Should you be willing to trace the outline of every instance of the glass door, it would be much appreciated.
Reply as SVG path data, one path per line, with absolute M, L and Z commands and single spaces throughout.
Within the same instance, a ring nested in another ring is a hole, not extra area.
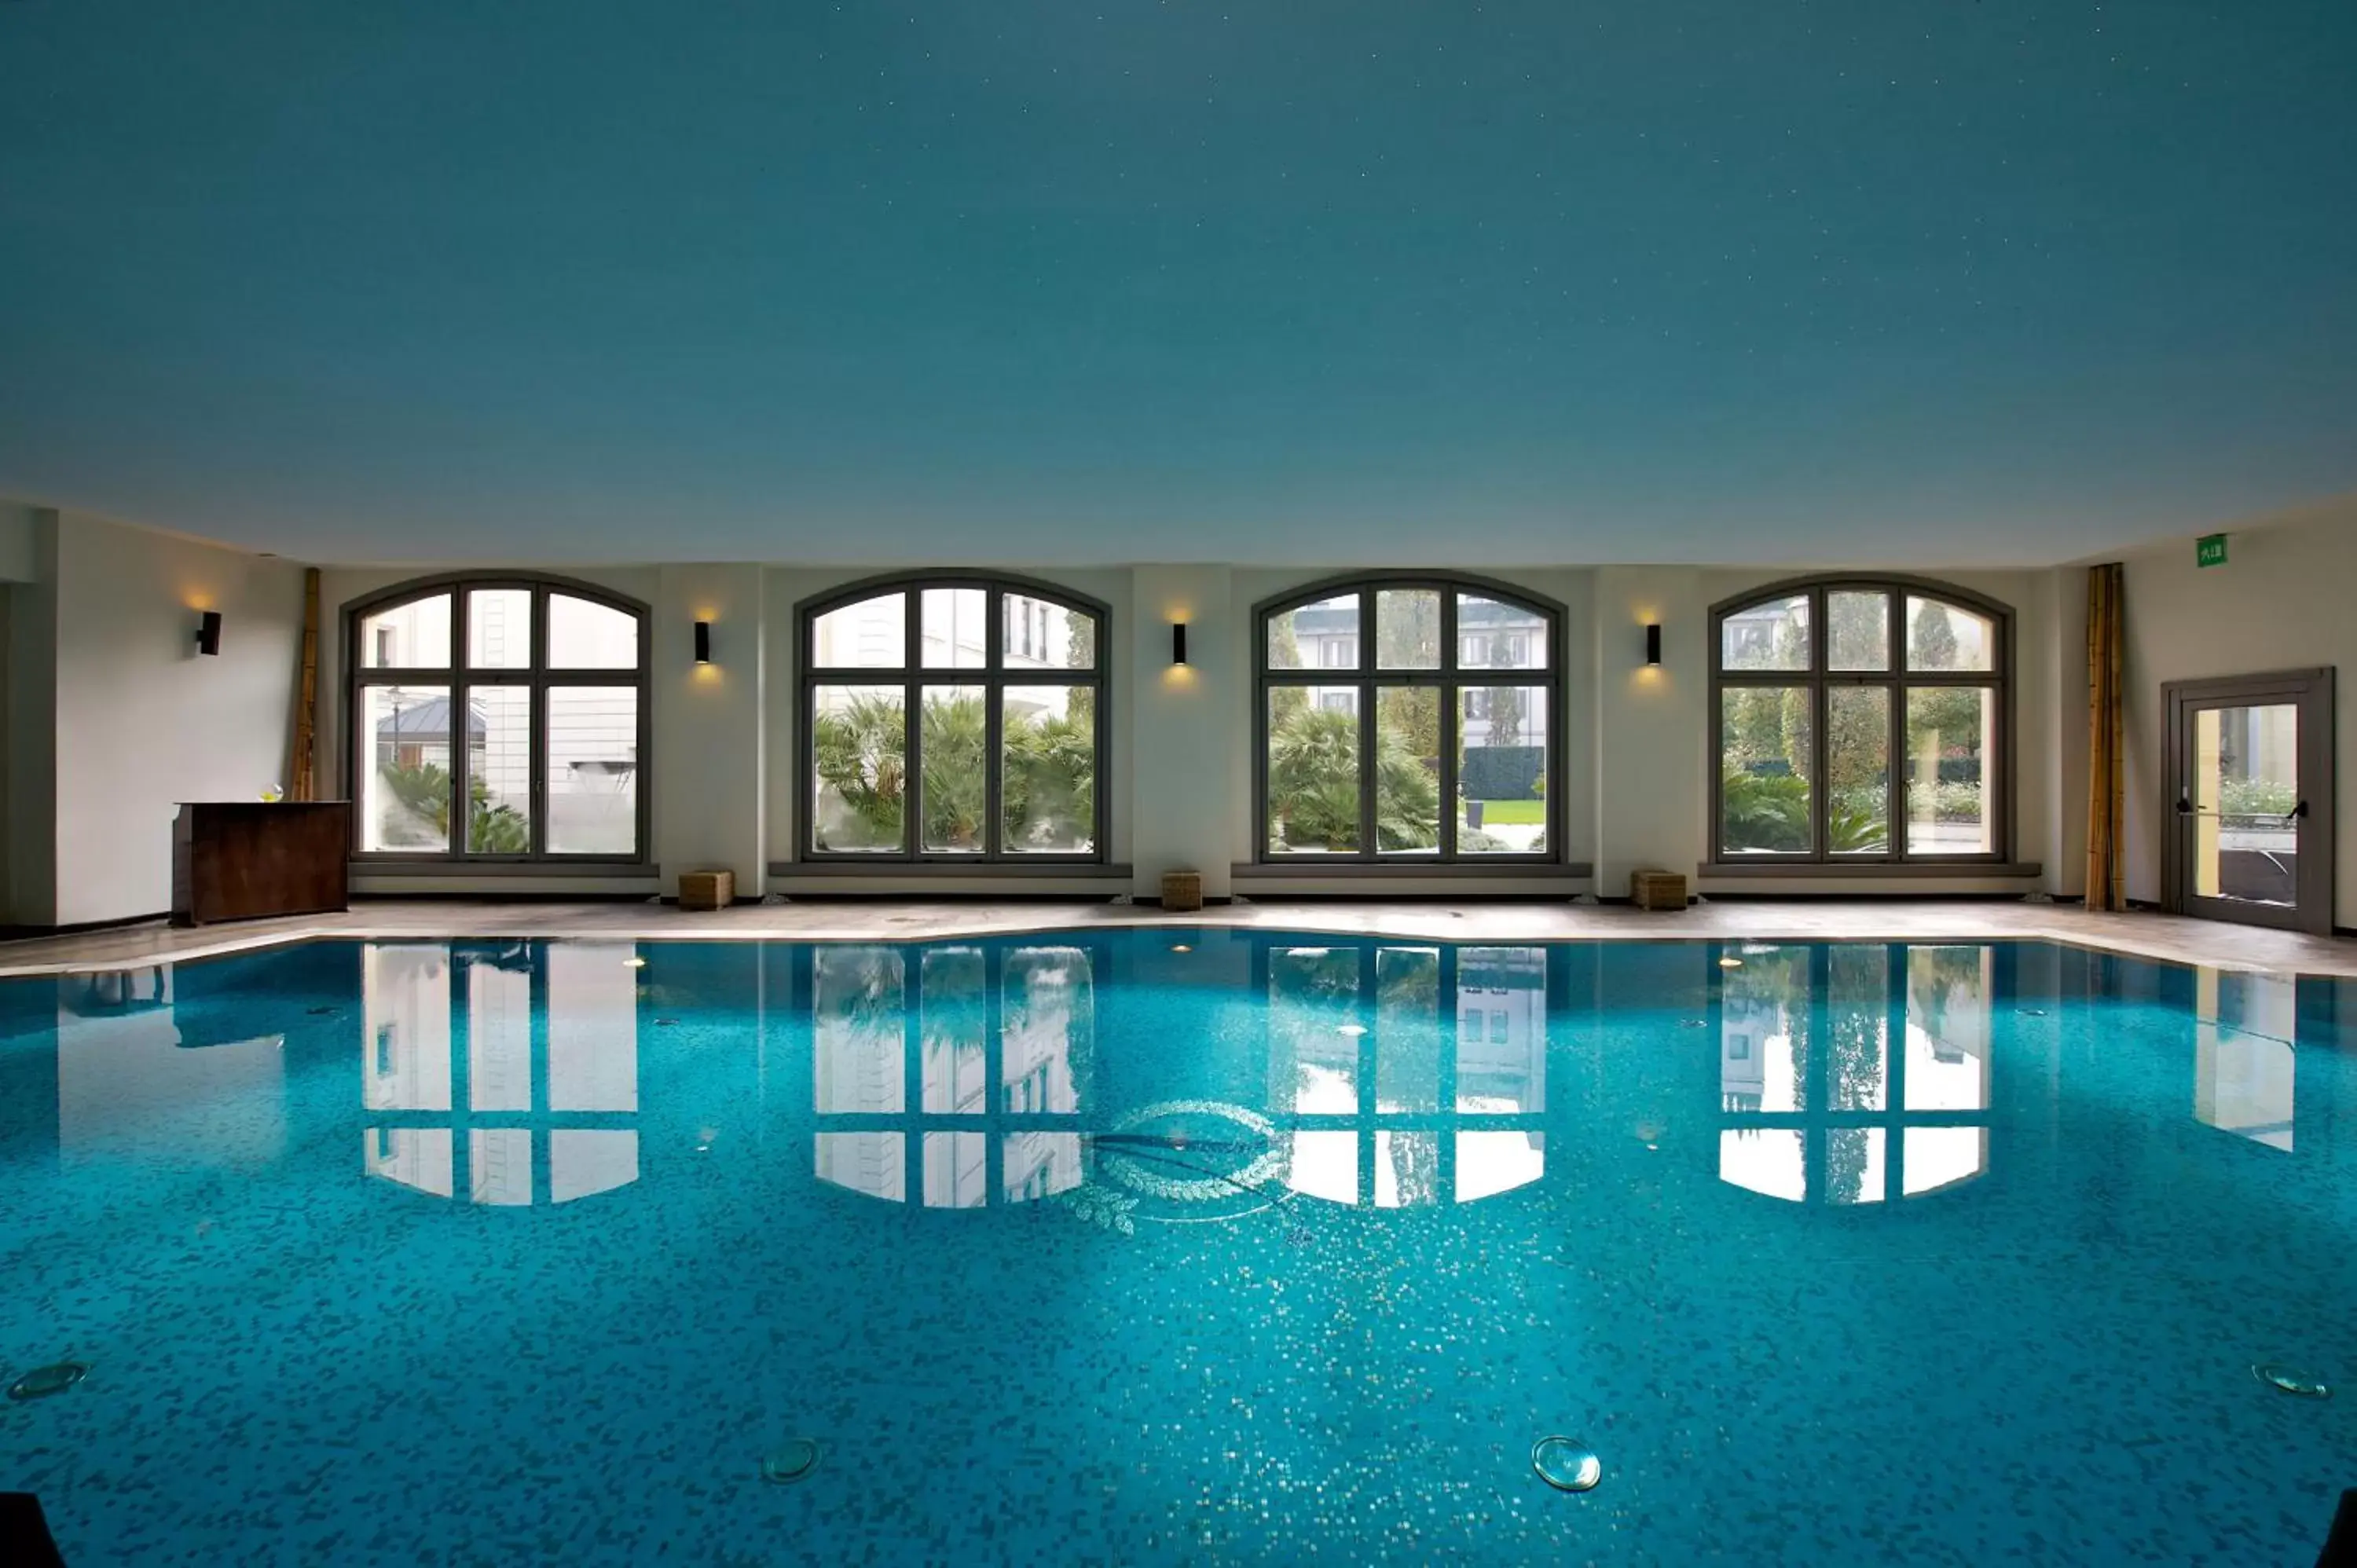
M 2308 671 L 2265 676 L 2171 683 L 2164 688 L 2169 715 L 2169 791 L 2164 862 L 2165 900 L 2173 911 L 2197 916 L 2329 933 L 2332 923 L 2331 671 Z

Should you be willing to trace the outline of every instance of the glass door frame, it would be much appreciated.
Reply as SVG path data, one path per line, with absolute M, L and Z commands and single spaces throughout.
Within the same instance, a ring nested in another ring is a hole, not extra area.
M 2334 813 L 2334 671 L 2330 667 L 2244 676 L 2167 682 L 2162 687 L 2166 721 L 2161 810 L 2163 906 L 2171 913 L 2329 935 L 2333 930 Z M 2196 894 L 2190 794 L 2195 714 L 2205 709 L 2291 704 L 2298 712 L 2297 761 L 2298 779 L 2298 845 L 2293 905 L 2279 906 Z

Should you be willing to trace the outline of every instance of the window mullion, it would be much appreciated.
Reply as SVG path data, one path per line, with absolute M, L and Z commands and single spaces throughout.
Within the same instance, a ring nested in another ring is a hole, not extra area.
M 452 585 L 452 633 L 451 665 L 447 715 L 450 804 L 445 854 L 454 857 L 463 856 L 472 850 L 468 839 L 470 813 L 468 809 L 470 787 L 469 722 L 471 716 L 469 652 L 472 596 L 465 583 Z
M 1458 593 L 1452 585 L 1440 586 L 1440 636 L 1439 699 L 1442 711 L 1437 730 L 1440 750 L 1439 761 L 1438 850 L 1442 861 L 1456 861 L 1459 854 L 1458 825 L 1458 756 L 1459 688 L 1448 680 L 1458 660 Z
M 533 807 L 533 832 L 528 839 L 535 857 L 549 854 L 549 672 L 545 670 L 533 670 L 533 693 L 525 704 L 525 735 L 531 746 L 531 758 L 525 764 L 525 792 Z
M 922 847 L 921 814 L 924 809 L 920 717 L 923 689 L 913 661 L 909 670 L 904 672 L 904 750 L 902 857 L 914 859 Z
M 1006 597 L 1004 589 L 993 584 L 985 587 L 985 642 L 982 692 L 985 707 L 984 757 L 985 795 L 982 853 L 985 860 L 999 858 L 1003 849 L 1001 839 L 1004 748 L 1003 745 L 1004 699 L 1009 672 L 1004 666 L 1004 651 L 1007 642 Z M 1027 605 L 1025 636 L 1028 647 L 1031 614 Z M 1033 657 L 1038 658 L 1041 650 L 1034 649 Z
M 1903 680 L 1894 679 L 1884 688 L 1889 692 L 1887 728 L 1886 815 L 1888 840 L 1886 857 L 1894 864 L 1907 858 L 1904 812 L 1908 799 L 1904 773 L 1907 759 L 1904 752 L 1906 689 Z
M 985 779 L 985 823 L 982 850 L 985 858 L 996 859 L 1002 854 L 1001 826 L 1003 818 L 1004 774 L 1004 702 L 1006 686 L 996 681 L 985 686 L 985 755 L 983 761 Z

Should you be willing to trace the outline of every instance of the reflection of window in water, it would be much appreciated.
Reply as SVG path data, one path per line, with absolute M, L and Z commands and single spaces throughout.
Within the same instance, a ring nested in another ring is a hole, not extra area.
M 1993 1023 L 1989 999 L 1993 949 L 1969 947 L 1910 948 L 1908 954 L 1906 1108 L 1912 1111 L 1979 1111 L 1987 1109 L 1989 1065 Z
M 1543 948 L 1278 948 L 1268 952 L 1269 1110 L 1288 1140 L 1286 1183 L 1293 1191 L 1329 1201 L 1389 1208 L 1472 1201 L 1536 1181 L 1544 1169 L 1546 953 Z
M 954 948 L 925 950 L 920 959 L 920 993 L 922 1039 L 920 1108 L 928 1113 L 979 1113 L 985 1101 L 986 957 L 979 949 Z M 929 1151 L 928 1169 L 937 1162 Z
M 813 950 L 815 1174 L 823 1182 L 888 1201 L 905 1202 L 912 1189 L 924 1208 L 973 1208 L 1044 1198 L 1080 1186 L 1084 1176 L 1078 1121 L 1093 1045 L 1092 970 L 1089 955 L 1080 948 L 933 948 L 910 957 L 889 947 L 848 947 Z M 918 1090 L 913 1115 L 905 1089 L 910 1044 L 906 1030 L 914 1001 Z M 896 1118 L 897 1127 L 844 1126 L 836 1118 Z M 906 995 L 906 979 L 913 967 L 916 995 Z M 992 1035 L 994 985 L 998 1027 Z
M 638 1179 L 638 1132 L 630 1125 L 546 1125 L 550 1112 L 580 1120 L 637 1110 L 637 975 L 630 944 L 557 943 L 535 949 L 494 950 L 441 944 L 367 945 L 362 951 L 363 1108 L 390 1116 L 432 1113 L 364 1130 L 364 1170 L 368 1175 L 433 1194 L 493 1206 L 561 1203 L 626 1186 Z M 543 1066 L 535 1079 L 533 997 L 541 990 L 546 1021 Z M 454 1085 L 465 1084 L 464 1103 L 454 1103 Z M 454 1008 L 463 1008 L 464 1029 L 455 1028 Z
M 1994 949 L 1851 945 L 1751 947 L 1720 980 L 1720 1177 L 1727 1183 L 1785 1200 L 1853 1204 L 1924 1194 L 1975 1178 L 1987 1169 L 1987 1128 L 1978 1122 L 1950 1124 L 1948 1117 L 1989 1110 Z M 1906 1042 L 1894 1060 L 1893 1038 Z
M 815 950 L 813 958 L 815 1109 L 821 1113 L 895 1113 L 904 1110 L 903 962 L 899 951 L 887 948 L 828 946 Z
M 2287 1153 L 2294 1149 L 2294 1125 L 2297 1006 L 2297 982 L 2258 974 L 2229 973 L 2205 968 L 2196 970 L 2194 1115 L 2204 1124 Z

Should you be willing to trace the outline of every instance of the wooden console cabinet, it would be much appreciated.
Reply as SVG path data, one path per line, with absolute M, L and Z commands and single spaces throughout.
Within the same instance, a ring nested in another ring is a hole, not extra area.
M 350 805 L 347 801 L 182 803 L 175 826 L 172 923 L 186 926 L 278 916 L 345 910 L 349 904 L 348 871 L 351 843 Z

